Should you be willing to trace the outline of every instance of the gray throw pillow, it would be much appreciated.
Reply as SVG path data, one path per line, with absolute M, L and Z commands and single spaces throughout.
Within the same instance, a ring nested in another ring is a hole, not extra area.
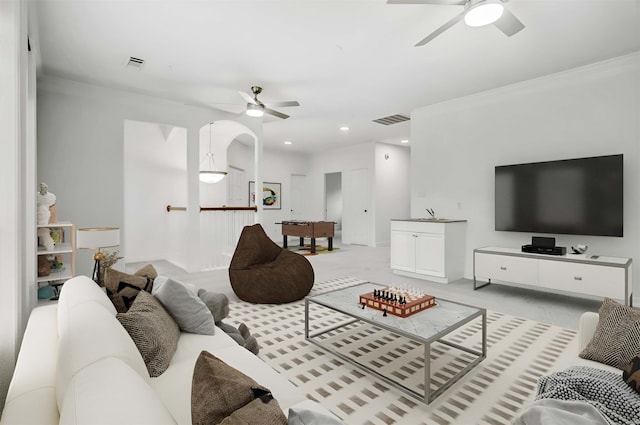
M 344 425 L 342 421 L 332 414 L 310 400 L 306 400 L 289 408 L 288 419 L 288 425 Z
M 141 290 L 126 313 L 118 313 L 116 317 L 130 335 L 141 354 L 151 378 L 160 376 L 168 367 L 177 348 L 180 332 L 178 326 L 159 301 L 153 295 Z
M 606 297 L 599 311 L 599 321 L 592 339 L 578 356 L 582 358 L 599 362 L 621 369 L 626 368 L 634 357 L 640 352 L 640 310 L 621 304 Z
M 164 276 L 158 276 L 154 281 L 152 293 L 163 305 L 174 319 L 182 331 L 187 332 L 208 335 L 214 335 L 215 331 L 215 326 L 213 317 L 210 311 L 204 302 L 196 295 L 189 290 L 183 283 Z

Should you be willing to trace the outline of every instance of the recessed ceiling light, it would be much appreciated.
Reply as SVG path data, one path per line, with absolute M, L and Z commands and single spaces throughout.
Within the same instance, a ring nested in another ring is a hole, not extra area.
M 340 127 L 340 130 L 343 131 L 348 131 L 349 129 L 349 127 L 347 126 L 344 126 Z
M 403 139 L 405 140 L 401 140 L 400 143 L 405 144 L 409 143 L 409 140 Z
M 290 145 L 293 143 L 290 141 L 284 141 L 284 144 L 286 145 Z

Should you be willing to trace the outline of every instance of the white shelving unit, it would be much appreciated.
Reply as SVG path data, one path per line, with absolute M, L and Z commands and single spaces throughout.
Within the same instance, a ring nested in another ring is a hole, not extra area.
M 75 225 L 69 222 L 58 222 L 41 225 L 37 225 L 37 229 L 44 228 L 48 228 L 52 229 L 59 228 L 64 235 L 63 238 L 64 242 L 56 243 L 54 249 L 48 250 L 40 246 L 37 247 L 37 256 L 45 255 L 52 256 L 52 255 L 61 257 L 64 268 L 61 270 L 51 270 L 50 274 L 46 276 L 37 276 L 37 283 L 54 283 L 67 280 L 75 275 Z

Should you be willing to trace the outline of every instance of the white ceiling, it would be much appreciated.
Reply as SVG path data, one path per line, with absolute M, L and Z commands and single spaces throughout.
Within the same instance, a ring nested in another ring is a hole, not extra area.
M 298 100 L 301 107 L 275 108 L 292 116 L 288 120 L 264 119 L 264 146 L 301 152 L 315 152 L 337 146 L 375 141 L 394 143 L 409 136 L 409 122 L 385 127 L 371 120 L 398 113 L 409 114 L 415 108 L 588 64 L 640 50 L 640 0 L 512 0 L 506 5 L 527 27 L 510 39 L 493 26 L 472 29 L 461 22 L 423 47 L 413 48 L 415 43 L 463 10 L 461 6 L 435 5 L 389 5 L 383 0 L 200 0 L 135 1 L 131 0 L 34 0 L 43 75 L 62 77 L 204 105 L 216 103 L 222 109 L 240 111 L 245 108 L 237 90 L 249 92 L 252 84 L 264 87 L 261 101 Z M 140 71 L 124 67 L 131 55 L 146 60 Z M 351 128 L 346 134 L 338 129 L 344 124 Z M 293 145 L 282 145 L 288 139 Z

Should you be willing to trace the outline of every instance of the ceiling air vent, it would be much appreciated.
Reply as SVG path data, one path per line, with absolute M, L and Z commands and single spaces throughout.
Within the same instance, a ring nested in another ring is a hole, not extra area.
M 144 64 L 144 60 L 139 58 L 134 57 L 130 57 L 128 62 L 126 66 L 129 67 L 133 68 L 138 69 L 142 68 Z
M 373 120 L 373 122 L 375 122 L 384 125 L 391 125 L 410 120 L 410 118 L 404 115 L 400 114 L 397 114 L 389 116 Z

